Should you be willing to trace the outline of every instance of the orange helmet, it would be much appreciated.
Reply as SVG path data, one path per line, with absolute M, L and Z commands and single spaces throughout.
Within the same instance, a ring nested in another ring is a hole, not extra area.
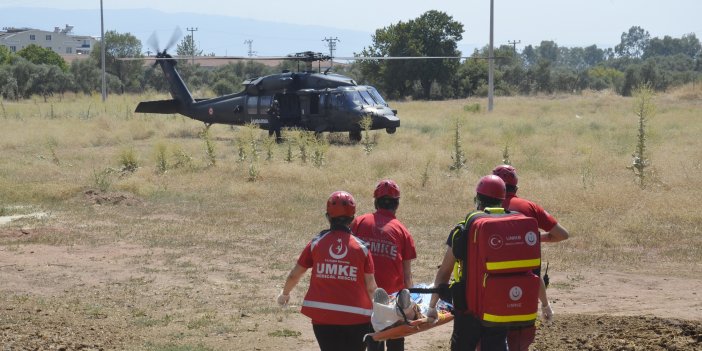
M 518 179 L 517 175 L 516 170 L 513 166 L 504 164 L 498 166 L 493 169 L 492 174 L 498 176 L 504 181 L 506 185 L 510 185 L 515 186 L 518 184 Z
M 482 177 L 476 187 L 476 193 L 489 197 L 497 199 L 504 200 L 506 196 L 506 189 L 505 182 L 499 177 L 495 175 L 489 175 Z
M 377 185 L 374 192 L 374 198 L 377 199 L 383 197 L 389 197 L 395 199 L 400 199 L 400 191 L 399 187 L 395 181 L 389 179 L 385 179 L 380 181 Z
M 331 194 L 327 202 L 327 213 L 330 218 L 343 217 L 354 217 L 356 209 L 356 205 L 355 201 L 353 197 L 350 193 L 343 191 L 337 191 Z

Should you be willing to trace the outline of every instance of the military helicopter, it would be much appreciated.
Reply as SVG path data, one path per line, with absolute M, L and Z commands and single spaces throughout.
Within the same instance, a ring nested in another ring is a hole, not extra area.
M 169 88 L 172 99 L 156 101 L 147 101 L 139 103 L 134 112 L 141 113 L 172 114 L 178 113 L 209 125 L 217 124 L 243 125 L 252 123 L 270 131 L 278 126 L 308 130 L 316 133 L 329 132 L 348 132 L 351 141 L 361 141 L 361 122 L 364 117 L 371 117 L 371 130 L 385 129 L 387 133 L 393 134 L 400 125 L 396 110 L 392 110 L 375 87 L 358 84 L 350 77 L 328 72 L 316 72 L 312 70 L 312 62 L 329 61 L 331 57 L 309 51 L 281 57 L 258 57 L 254 59 L 273 60 L 296 60 L 306 63 L 306 70 L 301 72 L 284 71 L 278 74 L 249 79 L 243 82 L 244 88 L 241 92 L 208 99 L 198 99 L 193 97 L 176 68 L 178 58 L 174 58 L 164 49 L 155 55 L 155 65 L 160 66 L 169 84 Z M 267 112 L 277 100 L 279 120 L 273 123 L 271 115 Z M 230 57 L 224 59 L 253 59 L 250 57 Z

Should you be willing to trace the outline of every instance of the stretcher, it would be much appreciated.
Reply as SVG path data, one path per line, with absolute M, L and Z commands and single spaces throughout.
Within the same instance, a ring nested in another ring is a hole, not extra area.
M 402 321 L 385 329 L 368 334 L 367 337 L 371 337 L 375 342 L 391 339 L 401 338 L 425 331 L 452 321 L 454 317 L 451 313 L 452 307 L 450 303 L 440 300 L 436 307 L 438 314 L 438 320 L 430 322 L 425 316 L 428 310 L 431 297 L 431 293 L 427 292 L 433 290 L 430 285 L 422 284 L 409 289 L 411 292 L 410 296 L 413 302 L 419 307 L 422 317 L 414 320 Z M 412 292 L 412 291 L 421 291 L 419 292 Z
M 420 319 L 409 321 L 409 324 L 404 323 L 381 331 L 369 334 L 369 336 L 373 338 L 374 341 L 382 341 L 386 340 L 406 337 L 447 323 L 453 320 L 453 315 L 449 312 L 443 311 L 438 313 L 439 318 L 434 322 L 429 322 L 426 317 Z

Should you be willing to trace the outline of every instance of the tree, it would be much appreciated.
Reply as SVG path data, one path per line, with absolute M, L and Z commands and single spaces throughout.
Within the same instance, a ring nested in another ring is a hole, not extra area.
M 86 59 L 74 60 L 71 64 L 70 71 L 73 75 L 74 81 L 74 88 L 78 91 L 88 94 L 99 91 L 101 86 L 101 80 L 100 71 L 97 64 L 93 58 L 90 57 Z
M 34 64 L 45 64 L 58 66 L 61 70 L 65 72 L 68 70 L 68 66 L 64 59 L 54 51 L 48 48 L 44 48 L 34 44 L 31 44 L 26 47 L 18 51 L 17 55 L 24 58 L 30 62 Z
M 139 60 L 128 61 L 118 60 L 121 58 L 139 58 L 144 56 L 141 54 L 142 48 L 142 44 L 136 37 L 129 33 L 121 34 L 114 31 L 109 31 L 105 33 L 104 41 L 105 47 L 105 63 L 106 71 L 118 77 L 121 83 L 121 90 L 126 90 L 135 92 L 142 90 L 143 61 Z M 101 61 L 101 49 L 103 41 L 99 41 L 94 47 L 91 53 L 91 57 L 99 64 Z
M 17 81 L 13 74 L 12 69 L 10 65 L 0 65 L 0 95 L 2 98 L 15 100 L 19 98 L 19 86 Z
M 236 92 L 237 89 L 234 84 L 228 80 L 223 79 L 219 79 L 212 87 L 213 92 L 218 95 L 223 95 L 230 94 Z
M 640 78 L 642 83 L 647 85 L 653 89 L 658 90 L 664 90 L 668 87 L 668 82 L 665 75 L 658 66 L 656 60 L 646 60 L 641 67 L 640 72 Z
M 193 39 L 193 35 L 192 34 L 185 36 L 177 46 L 176 51 L 177 55 L 182 56 L 186 56 L 190 57 L 195 56 L 202 56 L 203 50 L 197 47 Z
M 26 95 L 38 94 L 42 96 L 46 102 L 48 97 L 53 95 L 56 91 L 62 94 L 72 87 L 72 76 L 68 73 L 65 72 L 55 65 L 47 65 L 43 64 L 37 66 L 30 76 L 28 84 L 29 87 Z
M 633 65 L 627 68 L 625 72 L 624 81 L 622 86 L 621 95 L 624 96 L 632 96 L 632 93 L 640 80 L 639 77 L 639 70 L 637 66 Z
M 622 33 L 620 44 L 615 46 L 615 51 L 620 57 L 633 58 L 639 58 L 642 56 L 650 38 L 650 34 L 642 28 L 638 26 L 633 26 L 626 32 Z
M 657 56 L 671 56 L 679 54 L 683 54 L 691 58 L 696 58 L 702 49 L 700 42 L 694 34 L 688 34 L 679 39 L 665 35 L 663 39 L 657 38 L 650 39 L 650 40 L 642 56 L 644 59 Z
M 7 47 L 3 45 L 0 45 L 0 65 L 2 65 L 10 62 L 10 59 L 11 53 Z
M 456 43 L 462 39 L 463 25 L 444 12 L 432 10 L 426 12 L 417 18 L 406 22 L 401 21 L 388 27 L 376 30 L 373 36 L 373 44 L 362 51 L 362 56 L 460 56 Z M 387 92 L 389 96 L 399 97 L 406 96 L 416 81 L 420 86 L 419 98 L 430 98 L 432 83 L 447 84 L 455 75 L 459 65 L 458 60 L 446 59 L 444 60 L 392 60 L 385 62 L 370 61 L 366 60 L 359 63 L 363 74 L 368 77 L 376 77 Z
M 597 65 L 605 60 L 605 51 L 597 47 L 597 45 L 592 45 L 584 48 L 583 57 L 585 63 L 590 67 Z
M 532 45 L 528 45 L 523 49 L 522 54 L 523 58 L 524 56 L 525 64 L 528 66 L 532 66 L 536 64 L 538 60 L 537 56 L 536 51 Z
M 540 45 L 536 50 L 540 61 L 541 60 L 545 60 L 550 61 L 551 65 L 555 65 L 559 59 L 559 48 L 557 44 L 553 41 L 542 41 Z
M 16 93 L 16 98 L 27 98 L 31 96 L 31 90 L 30 79 L 31 77 L 37 69 L 37 65 L 30 62 L 22 57 L 16 56 L 11 66 L 11 72 L 13 77 L 17 84 Z
M 615 92 L 621 85 L 624 79 L 624 73 L 612 68 L 608 68 L 603 66 L 598 66 L 591 69 L 587 72 L 589 81 L 589 89 L 599 90 L 610 89 Z
M 551 78 L 551 61 L 547 60 L 540 60 L 533 71 L 534 79 L 536 86 L 536 92 L 543 92 L 552 93 L 553 91 L 552 83 Z
M 488 73 L 488 61 L 480 58 L 482 57 L 480 52 L 476 50 L 472 56 L 476 59 L 466 59 L 461 65 L 458 74 L 460 81 L 460 85 L 464 96 L 483 95 L 483 92 L 487 93 Z

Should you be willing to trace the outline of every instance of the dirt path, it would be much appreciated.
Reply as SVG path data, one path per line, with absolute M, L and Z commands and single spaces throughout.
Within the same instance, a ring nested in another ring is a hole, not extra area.
M 244 284 L 255 284 L 256 278 L 263 271 L 254 267 L 241 267 L 235 279 L 222 274 L 217 267 L 225 264 L 221 262 L 212 263 L 198 282 L 193 296 L 171 305 L 169 291 L 194 284 L 165 262 L 169 252 L 148 250 L 131 245 L 117 244 L 107 247 L 64 247 L 29 244 L 18 246 L 0 246 L 0 296 L 9 297 L 0 309 L 0 342 L 6 350 L 39 349 L 89 350 L 133 348 L 137 345 L 148 345 L 150 338 L 168 337 L 180 318 L 185 331 L 192 331 L 194 323 L 186 317 L 198 313 L 204 303 L 232 298 L 239 291 L 250 291 Z M 702 350 L 702 279 L 636 273 L 583 271 L 574 273 L 554 272 L 549 292 L 556 315 L 554 323 L 540 327 L 534 350 Z M 269 350 L 280 349 L 281 342 L 298 350 L 315 350 L 316 346 L 308 320 L 293 308 L 283 313 L 273 304 L 274 287 L 259 291 L 250 297 L 263 301 L 260 308 L 243 307 L 246 300 L 227 302 L 227 308 L 241 310 L 224 318 L 219 333 L 207 332 L 192 338 L 212 345 L 211 349 L 238 349 Z M 451 326 L 447 325 L 408 338 L 406 350 L 428 350 L 447 349 Z M 176 313 L 175 321 L 164 325 L 164 332 L 156 330 L 161 320 L 153 316 L 148 328 L 123 322 L 144 315 L 155 315 Z M 102 299 L 106 298 L 114 302 L 94 311 L 83 307 L 70 307 L 81 300 Z M 128 284 L 140 284 L 145 292 L 135 292 Z M 49 303 L 52 299 L 65 300 L 68 307 Z M 189 299 L 206 301 L 189 307 Z M 184 310 L 183 317 L 178 317 L 175 308 Z M 163 304 L 150 311 L 150 304 Z M 205 323 L 210 320 L 201 318 L 196 320 Z M 252 318 L 260 312 L 263 318 Z M 198 264 L 193 258 L 189 265 Z M 145 275 L 145 267 L 151 274 Z M 301 288 L 296 294 L 304 294 Z

